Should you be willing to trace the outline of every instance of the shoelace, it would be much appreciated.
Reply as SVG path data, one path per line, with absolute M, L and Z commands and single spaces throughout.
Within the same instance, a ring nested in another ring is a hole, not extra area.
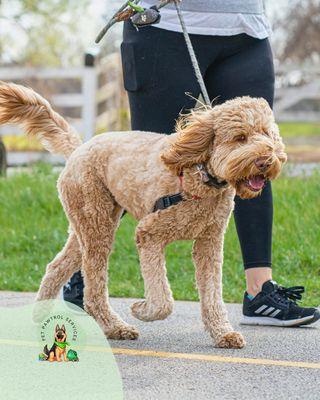
M 291 300 L 295 302 L 300 300 L 302 299 L 302 295 L 305 291 L 305 288 L 302 286 L 296 286 L 287 288 L 280 286 L 279 286 L 277 290 L 277 291 L 281 296 Z

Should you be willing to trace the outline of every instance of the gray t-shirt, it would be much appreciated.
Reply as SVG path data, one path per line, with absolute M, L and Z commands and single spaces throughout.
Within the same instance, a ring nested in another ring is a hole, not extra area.
M 264 11 L 264 0 L 182 0 L 181 7 L 188 30 L 189 34 L 196 34 L 226 36 L 230 36 L 245 33 L 253 37 L 261 39 L 268 37 L 271 32 L 270 25 Z M 169 5 L 161 9 L 162 18 L 160 24 L 153 26 L 164 29 L 181 32 L 181 28 L 174 5 Z M 142 0 L 141 5 L 148 8 L 158 2 L 154 0 Z

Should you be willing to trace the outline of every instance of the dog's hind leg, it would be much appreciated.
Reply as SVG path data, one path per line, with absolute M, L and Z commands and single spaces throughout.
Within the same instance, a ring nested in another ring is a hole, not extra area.
M 46 273 L 43 278 L 36 299 L 38 301 L 52 299 L 56 298 L 62 286 L 73 274 L 81 268 L 81 254 L 79 244 L 76 236 L 72 231 L 65 245 L 61 252 L 57 254 L 53 261 L 48 264 L 46 269 Z
M 106 287 L 107 275 L 107 263 L 112 247 L 115 235 L 123 209 L 117 204 L 110 193 L 105 187 L 101 181 L 93 178 L 76 187 L 72 187 L 69 180 L 60 179 L 59 188 L 64 207 L 73 228 L 80 243 L 82 254 L 82 271 L 85 285 L 84 292 L 84 306 L 86 311 L 95 318 L 108 338 L 113 339 L 136 339 L 138 336 L 138 332 L 134 327 L 127 324 L 113 311 L 109 303 L 107 285 Z
M 206 229 L 208 230 L 195 240 L 193 248 L 193 258 L 196 269 L 196 279 L 199 292 L 201 307 L 202 318 L 206 329 L 214 340 L 216 346 L 226 348 L 241 348 L 245 345 L 245 341 L 240 333 L 234 331 L 228 319 L 226 308 L 222 296 L 222 274 L 223 252 L 223 243 L 224 231 L 218 225 L 214 225 Z
M 165 263 L 165 257 L 164 250 L 168 236 L 164 231 L 164 227 L 158 219 L 152 215 L 150 215 L 140 222 L 136 230 L 136 241 L 140 259 L 141 272 L 144 280 L 145 292 L 145 300 L 134 303 L 131 307 L 132 314 L 137 318 L 144 321 L 162 320 L 172 313 L 174 302 L 172 294 L 167 277 L 167 273 Z M 152 232 L 149 231 L 150 224 Z

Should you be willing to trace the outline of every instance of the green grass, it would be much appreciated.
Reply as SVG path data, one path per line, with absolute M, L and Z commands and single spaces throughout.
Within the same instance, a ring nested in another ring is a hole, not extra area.
M 303 123 L 295 122 L 293 123 L 285 122 L 279 124 L 280 132 L 282 136 L 282 137 L 286 138 L 295 137 L 305 137 L 318 136 L 320 139 L 320 123 Z
M 66 238 L 67 223 L 57 196 L 55 185 L 57 177 L 48 166 L 36 166 L 32 173 L 20 173 L 6 179 L 0 179 L 0 290 L 36 291 L 47 264 L 62 247 Z M 319 202 L 320 194 L 319 175 L 304 179 L 282 178 L 274 183 L 275 211 L 274 246 L 274 278 L 284 285 L 304 284 L 307 289 L 304 304 L 318 305 L 320 284 L 320 254 L 319 250 L 320 236 L 320 211 Z M 117 237 L 115 248 L 110 261 L 110 291 L 112 296 L 126 296 L 139 297 L 143 296 L 143 287 L 133 237 L 136 222 L 128 215 L 123 218 Z M 176 299 L 198 300 L 194 280 L 194 270 L 191 260 L 191 242 L 177 242 L 170 245 L 167 250 L 167 263 L 169 279 Z M 224 274 L 224 298 L 230 302 L 241 302 L 244 285 L 244 277 L 239 247 L 234 225 L 232 220 L 226 236 Z

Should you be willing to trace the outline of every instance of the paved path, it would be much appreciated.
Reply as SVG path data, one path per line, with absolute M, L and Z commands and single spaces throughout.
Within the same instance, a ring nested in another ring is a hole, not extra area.
M 140 331 L 140 339 L 133 342 L 111 341 L 122 376 L 126 400 L 190 400 L 225 399 L 229 400 L 280 399 L 320 399 L 320 326 L 290 329 L 286 328 L 248 327 L 238 325 L 241 309 L 240 305 L 228 305 L 230 318 L 236 329 L 241 330 L 247 341 L 246 349 L 239 350 L 225 350 L 213 348 L 210 338 L 203 330 L 199 312 L 199 304 L 191 302 L 176 302 L 175 313 L 163 322 L 143 323 L 130 316 L 129 309 L 132 299 L 112 299 L 113 306 L 125 320 L 136 325 Z M 0 292 L 0 306 L 22 305 L 33 300 L 34 294 L 26 294 L 7 292 Z

